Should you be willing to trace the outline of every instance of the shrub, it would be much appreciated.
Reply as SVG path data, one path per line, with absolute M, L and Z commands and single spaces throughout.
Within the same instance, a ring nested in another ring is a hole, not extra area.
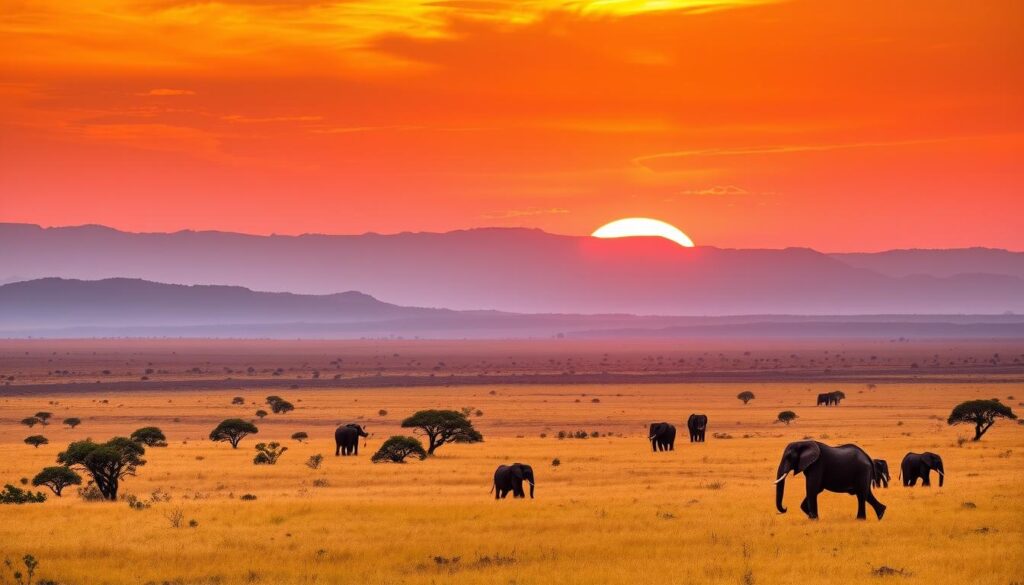
M 219 442 L 229 442 L 235 449 L 242 438 L 251 434 L 258 434 L 258 428 L 250 422 L 235 418 L 236 419 L 227 419 L 223 421 L 210 433 L 209 437 L 212 441 Z
M 76 417 L 71 417 L 63 420 L 63 424 L 67 425 L 70 428 L 74 428 L 81 424 L 81 420 Z
M 135 431 L 130 435 L 130 439 L 134 441 L 150 447 L 167 447 L 166 437 L 158 427 L 143 427 Z
M 44 436 L 40 435 L 32 435 L 24 439 L 25 443 L 34 447 L 37 448 L 42 445 L 44 445 L 49 443 L 48 439 Z
M 737 395 L 737 398 L 743 402 L 744 404 L 748 404 L 751 400 L 755 399 L 755 394 L 750 391 L 743 391 Z
M 106 498 L 94 484 L 90 484 L 90 485 L 80 488 L 77 491 L 80 498 L 87 502 L 93 502 L 106 501 Z
M 253 501 L 257 499 L 257 498 L 258 497 L 253 494 L 248 494 L 248 493 L 241 496 L 240 495 L 240 500 L 245 501 Z
M 311 469 L 315 470 L 320 468 L 323 462 L 324 458 L 323 454 L 316 454 L 309 457 L 305 463 L 305 465 Z
M 387 416 L 388 412 L 388 411 L 384 409 L 381 409 L 378 411 L 378 415 L 384 417 L 382 416 Z
M 255 447 L 258 453 L 254 458 L 253 463 L 259 465 L 263 464 L 270 465 L 274 465 L 282 454 L 289 449 L 276 442 L 269 443 L 258 443 Z
M 427 436 L 429 440 L 427 454 L 432 455 L 438 447 L 450 442 L 461 443 L 483 442 L 483 436 L 473 427 L 472 423 L 464 413 L 451 410 L 422 410 L 403 420 L 401 427 L 406 428 L 417 428 Z
M 129 475 L 134 475 L 138 467 L 147 463 L 142 457 L 146 451 L 141 444 L 124 437 L 116 437 L 104 443 L 96 443 L 88 439 L 71 443 L 66 450 L 58 455 L 57 462 L 68 467 L 81 467 L 89 473 L 97 487 L 107 500 L 116 500 L 120 480 Z
M 561 465 L 561 462 L 559 458 L 554 458 L 551 463 L 552 467 L 556 467 Z
M 372 456 L 371 461 L 375 463 L 387 462 L 400 463 L 404 463 L 406 458 L 411 456 L 422 460 L 426 458 L 428 454 L 424 449 L 422 443 L 417 439 L 413 437 L 401 436 L 393 436 L 386 440 L 377 452 Z
M 0 504 L 15 504 L 38 503 L 45 502 L 46 498 L 45 494 L 41 492 L 34 492 L 27 490 L 23 490 L 11 484 L 6 484 L 3 491 L 0 491 Z
M 777 419 L 778 422 L 782 422 L 788 425 L 794 420 L 798 417 L 795 412 L 786 410 L 788 411 L 783 411 L 778 414 Z
M 231 404 L 234 405 L 244 405 L 245 401 L 244 397 L 238 396 L 237 396 L 232 399 Z
M 995 422 L 996 418 L 1017 419 L 1011 408 L 1003 404 L 996 399 L 988 400 L 973 400 L 964 402 L 956 406 L 947 419 L 948 425 L 967 424 L 975 424 L 975 432 L 974 441 L 979 441 L 982 437 Z
M 269 413 L 264 410 L 260 409 L 255 412 L 255 414 L 258 418 L 262 419 L 268 415 Z
M 301 443 L 302 442 L 308 439 L 308 434 L 305 432 L 296 432 L 291 435 L 291 439 L 295 440 Z

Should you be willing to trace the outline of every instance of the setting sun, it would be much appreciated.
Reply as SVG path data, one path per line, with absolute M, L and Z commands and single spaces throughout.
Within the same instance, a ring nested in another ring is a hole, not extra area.
M 601 238 L 615 238 L 640 236 L 665 238 L 675 242 L 684 247 L 693 247 L 694 243 L 685 233 L 670 224 L 659 220 L 647 218 L 624 218 L 609 223 L 596 230 L 590 235 Z

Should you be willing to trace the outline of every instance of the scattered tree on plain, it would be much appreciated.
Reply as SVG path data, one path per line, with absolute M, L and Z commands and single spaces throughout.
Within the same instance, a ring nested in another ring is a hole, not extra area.
M 417 439 L 413 437 L 401 436 L 393 436 L 384 442 L 378 451 L 372 456 L 371 461 L 375 463 L 389 462 L 396 463 L 405 463 L 406 457 L 415 457 L 421 460 L 425 459 L 428 454 L 424 449 L 422 443 Z
M 229 442 L 233 448 L 237 448 L 239 441 L 250 434 L 258 434 L 258 428 L 250 422 L 235 418 L 236 419 L 227 419 L 223 421 L 210 433 L 209 438 L 216 442 Z
M 274 413 L 279 414 L 283 414 L 294 410 L 294 405 L 287 401 L 283 400 L 279 400 L 271 404 L 271 409 Z
M 301 443 L 302 442 L 308 439 L 308 434 L 305 432 L 296 432 L 291 435 L 291 438 Z
M 788 425 L 794 420 L 798 417 L 795 412 L 786 410 L 788 411 L 783 411 L 778 414 L 777 421 Z
M 71 417 L 63 420 L 63 424 L 64 424 L 70 428 L 74 428 L 81 424 L 81 420 L 76 417 Z
M 30 428 L 34 427 L 36 424 L 40 424 L 41 421 L 35 417 L 26 417 L 20 421 L 20 423 L 29 427 Z
M 50 418 L 52 417 L 52 413 L 48 412 L 42 411 L 38 412 L 34 415 L 36 419 L 38 419 L 41 425 L 47 425 Z
M 403 420 L 401 427 L 406 428 L 417 428 L 427 436 L 429 440 L 427 454 L 432 455 L 437 448 L 447 443 L 470 443 L 483 441 L 482 435 L 474 428 L 467 416 L 460 412 L 451 410 L 422 410 Z
M 131 440 L 138 442 L 149 447 L 167 447 L 166 437 L 158 427 L 143 427 L 133 432 L 130 436 Z
M 116 437 L 104 443 L 96 443 L 88 439 L 71 443 L 66 450 L 58 455 L 57 462 L 68 467 L 81 467 L 92 477 L 93 481 L 104 497 L 109 500 L 116 500 L 120 481 L 128 476 L 134 476 L 138 467 L 147 463 L 142 457 L 146 451 L 141 444 L 124 437 Z
M 259 443 L 254 447 L 258 452 L 254 459 L 254 464 L 261 465 L 261 464 L 274 465 L 283 453 L 288 450 L 288 447 L 282 447 L 278 442 L 272 442 L 268 443 Z
M 975 424 L 975 432 L 974 441 L 979 441 L 982 437 L 995 422 L 996 418 L 1017 419 L 1011 408 L 1003 404 L 997 399 L 965 401 L 955 407 L 948 418 L 947 423 L 951 425 L 964 424 Z
M 49 488 L 56 496 L 61 497 L 63 488 L 73 485 L 80 485 L 83 479 L 73 470 L 65 466 L 52 466 L 45 468 L 33 478 L 32 485 L 36 487 L 45 486 Z
M 745 404 L 749 403 L 750 400 L 756 399 L 754 393 L 750 391 L 743 391 L 737 395 L 737 398 Z
M 42 445 L 48 444 L 49 443 L 48 439 L 44 436 L 40 435 L 33 435 L 24 439 L 25 443 L 34 447 L 37 448 Z
M 245 400 L 243 397 L 237 396 L 232 399 L 232 400 L 231 404 L 236 405 L 243 405 L 245 404 Z
M 262 419 L 268 415 L 268 412 L 264 410 L 260 409 L 255 412 L 255 415 L 261 419 Z

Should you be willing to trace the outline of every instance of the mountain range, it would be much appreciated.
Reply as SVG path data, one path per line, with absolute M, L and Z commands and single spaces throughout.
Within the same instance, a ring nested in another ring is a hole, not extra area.
M 522 314 L 494 311 L 465 311 L 397 306 L 355 291 L 324 295 L 259 292 L 236 286 L 167 284 L 121 278 L 92 281 L 49 278 L 0 285 L 0 337 L 157 337 L 316 338 L 401 337 L 456 338 L 600 337 L 605 338 L 648 337 L 714 338 L 947 338 L 1024 339 L 1024 315 L 900 315 L 810 316 L 762 315 L 714 317 L 642 316 L 622 314 Z
M 628 238 L 613 240 L 550 234 L 539 230 L 486 228 L 451 232 L 345 235 L 260 236 L 221 232 L 129 233 L 101 226 L 43 228 L 33 224 L 0 224 L 0 283 L 51 277 L 90 280 L 124 277 L 179 284 L 238 285 L 252 290 L 322 295 L 307 301 L 321 310 L 325 304 L 356 302 L 355 293 L 332 294 L 351 289 L 400 307 L 441 307 L 460 311 L 486 309 L 522 313 L 675 315 L 795 314 L 808 315 L 900 314 L 994 314 L 1024 311 L 1024 253 L 988 249 L 900 250 L 877 253 L 827 254 L 804 248 L 762 249 L 684 248 L 661 238 Z M 303 318 L 296 302 L 294 318 Z

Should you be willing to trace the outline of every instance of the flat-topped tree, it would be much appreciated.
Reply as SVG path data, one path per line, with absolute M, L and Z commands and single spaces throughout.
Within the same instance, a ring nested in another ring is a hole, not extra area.
M 133 432 L 129 437 L 133 440 L 149 447 L 166 447 L 167 443 L 166 438 L 162 431 L 157 427 L 143 427 Z
M 48 444 L 49 443 L 48 439 L 44 436 L 40 435 L 33 435 L 24 439 L 25 443 L 34 447 L 37 448 L 42 445 Z
M 26 417 L 20 421 L 20 423 L 31 428 L 35 426 L 36 424 L 40 424 L 42 422 L 38 418 L 34 417 Z
M 273 412 L 279 414 L 283 414 L 294 410 L 294 405 L 286 400 L 279 400 L 271 404 L 271 408 Z
M 753 400 L 755 397 L 754 393 L 750 391 L 743 391 L 737 395 L 737 398 L 745 404 L 749 403 L 749 401 Z
M 227 419 L 223 421 L 210 433 L 209 438 L 214 441 L 221 442 L 229 442 L 233 448 L 237 448 L 239 441 L 250 434 L 258 434 L 258 428 L 250 422 L 235 418 L 236 419 Z
M 794 420 L 798 417 L 795 412 L 786 410 L 788 411 L 783 411 L 778 414 L 777 419 L 778 422 L 782 422 L 787 425 L 788 425 Z
M 471 421 L 461 412 L 450 410 L 422 410 L 403 420 L 401 427 L 406 428 L 417 428 L 427 436 L 429 440 L 427 454 L 432 455 L 439 446 L 448 443 L 470 443 L 483 441 L 483 437 L 472 425 Z
M 74 417 L 70 417 L 63 420 L 63 424 L 67 425 L 68 427 L 72 429 L 81 424 L 81 419 Z
M 134 476 L 138 467 L 147 463 L 142 457 L 146 451 L 142 445 L 125 437 L 116 437 L 104 443 L 96 443 L 88 439 L 71 443 L 66 450 L 58 455 L 57 462 L 68 467 L 80 467 L 89 474 L 105 499 L 116 500 L 120 481 L 127 476 Z
M 426 458 L 427 454 L 424 450 L 421 442 L 417 439 L 413 437 L 399 436 L 393 436 L 384 442 L 380 448 L 371 458 L 372 463 L 392 462 L 390 463 L 405 463 L 405 459 L 409 457 L 414 457 L 422 460 Z
M 1003 404 L 997 399 L 965 401 L 954 408 L 947 420 L 948 425 L 967 424 L 975 424 L 975 432 L 974 441 L 979 441 L 982 437 L 995 422 L 996 418 L 1017 419 L 1011 408 Z
M 49 419 L 52 417 L 52 413 L 43 411 L 35 413 L 35 418 L 39 420 L 40 424 L 44 425 L 44 426 L 48 424 Z
M 56 496 L 61 497 L 63 488 L 73 485 L 80 485 L 82 481 L 81 477 L 71 469 L 65 466 L 52 466 L 45 468 L 33 478 L 32 485 L 36 487 L 43 486 L 50 488 Z

